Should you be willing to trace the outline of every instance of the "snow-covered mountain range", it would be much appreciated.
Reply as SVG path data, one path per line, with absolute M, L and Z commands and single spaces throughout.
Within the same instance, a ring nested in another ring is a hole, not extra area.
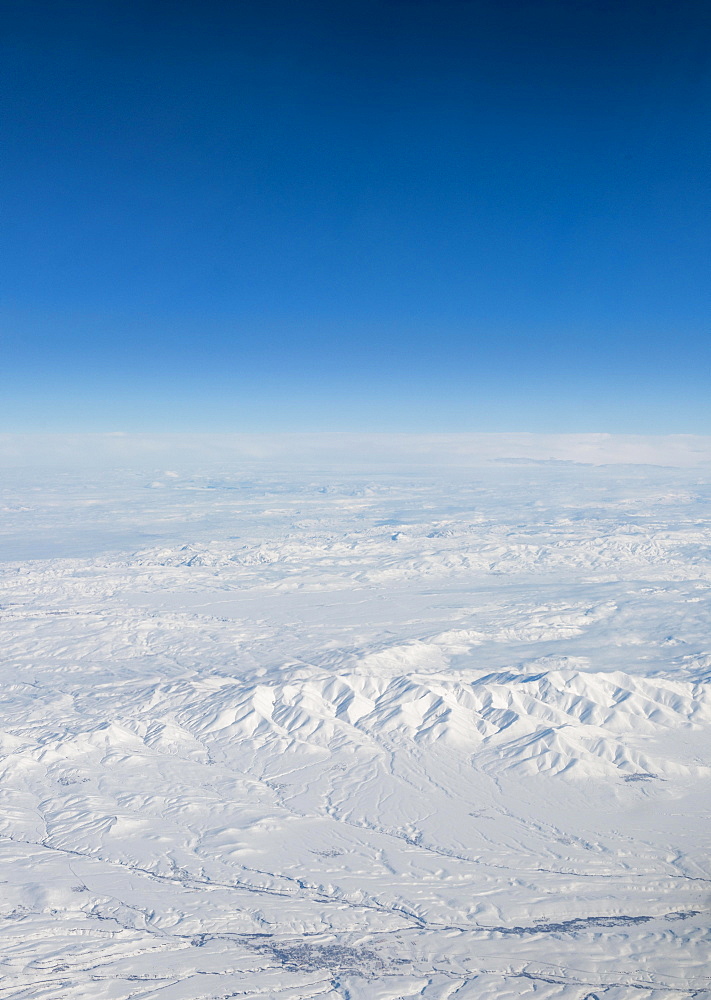
M 194 1000 L 234 997 L 363 1000 L 559 997 L 572 1000 L 676 1000 L 711 997 L 709 808 L 711 804 L 711 492 L 704 468 L 598 467 L 539 462 L 439 474 L 304 474 L 262 470 L 78 473 L 5 471 L 0 532 L 0 634 L 3 652 L 0 724 L 0 1000 Z

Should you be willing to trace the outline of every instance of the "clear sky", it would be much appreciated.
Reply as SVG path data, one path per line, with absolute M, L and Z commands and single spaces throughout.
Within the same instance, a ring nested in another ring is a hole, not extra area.
M 711 14 L 701 0 L 284 0 L 99 0 L 1 3 L 2 161 L 0 419 L 5 430 L 119 430 L 588 431 L 711 433 L 711 293 L 709 243 L 711 155 Z

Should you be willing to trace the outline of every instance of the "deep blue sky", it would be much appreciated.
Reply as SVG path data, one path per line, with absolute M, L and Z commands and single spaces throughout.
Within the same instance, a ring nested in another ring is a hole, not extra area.
M 684 0 L 328 0 L 36 2 L 1 3 L 0 55 L 3 95 L 0 411 L 1 426 L 14 430 L 477 430 L 711 432 L 710 380 L 709 179 L 711 175 L 711 19 L 707 3 Z

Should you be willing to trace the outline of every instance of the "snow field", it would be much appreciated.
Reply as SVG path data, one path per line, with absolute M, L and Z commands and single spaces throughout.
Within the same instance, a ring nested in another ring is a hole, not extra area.
M 503 466 L 450 477 L 200 473 L 5 478 L 0 536 L 0 625 L 3 703 L 0 718 L 0 999 L 204 1000 L 239 996 L 287 998 L 562 998 L 566 1000 L 671 1000 L 711 997 L 709 810 L 711 799 L 710 495 L 708 477 L 694 469 Z

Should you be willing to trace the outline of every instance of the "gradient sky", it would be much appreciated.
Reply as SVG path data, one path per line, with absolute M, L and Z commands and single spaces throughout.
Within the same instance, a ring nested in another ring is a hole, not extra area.
M 3 93 L 0 419 L 5 430 L 136 430 L 573 431 L 710 433 L 711 292 L 709 245 L 711 154 L 711 20 L 707 3 L 681 0 L 328 0 L 49 2 L 2 2 L 0 57 Z

